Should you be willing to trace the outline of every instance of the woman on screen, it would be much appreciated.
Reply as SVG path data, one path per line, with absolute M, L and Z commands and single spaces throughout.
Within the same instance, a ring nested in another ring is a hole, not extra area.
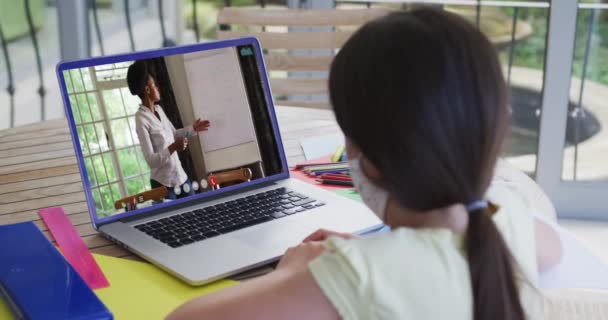
M 172 199 L 181 198 L 194 194 L 191 182 L 183 169 L 177 153 L 186 149 L 188 145 L 188 137 L 196 135 L 198 132 L 207 131 L 210 125 L 208 120 L 197 119 L 192 126 L 176 130 L 161 108 L 157 103 L 160 99 L 160 94 L 154 78 L 143 61 L 137 61 L 129 67 L 127 74 L 128 86 L 131 94 L 139 96 L 141 103 L 139 110 L 135 113 L 136 130 L 145 159 L 151 170 L 151 188 L 166 186 L 168 193 L 167 198 Z M 174 189 L 178 189 L 182 192 L 176 193 Z

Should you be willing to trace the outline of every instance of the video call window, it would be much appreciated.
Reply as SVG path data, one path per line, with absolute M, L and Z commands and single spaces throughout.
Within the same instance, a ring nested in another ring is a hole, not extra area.
M 109 64 L 63 71 L 72 112 L 97 215 L 101 218 L 166 202 L 281 173 L 283 169 L 254 50 L 252 46 L 241 46 Z

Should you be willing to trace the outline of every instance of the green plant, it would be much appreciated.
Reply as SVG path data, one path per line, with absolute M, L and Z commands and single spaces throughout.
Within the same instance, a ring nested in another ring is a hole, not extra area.
M 7 40 L 13 40 L 23 36 L 29 35 L 29 27 L 27 23 L 25 12 L 24 0 L 17 1 L 13 0 L 0 0 L 0 21 L 2 24 L 4 34 Z M 42 0 L 32 0 L 30 5 L 34 27 L 37 30 L 41 28 L 44 24 L 46 16 L 46 1 Z
M 529 23 L 533 26 L 533 33 L 525 40 L 515 45 L 513 61 L 513 65 L 541 70 L 544 69 L 545 49 L 546 51 L 547 21 L 548 9 L 540 8 L 529 8 L 527 9 L 520 9 L 520 17 Z M 604 84 L 608 84 L 608 62 L 602 58 L 608 56 L 608 21 L 607 17 L 598 13 L 592 39 L 587 71 L 587 79 Z M 573 68 L 573 77 L 582 77 L 584 58 L 591 14 L 591 10 L 579 10 L 577 21 L 575 46 Z M 508 56 L 508 49 L 501 52 L 501 59 L 506 63 Z M 513 8 L 502 8 L 503 12 L 508 16 L 512 16 L 513 12 Z
M 199 33 L 202 38 L 216 38 L 217 20 L 217 16 L 220 8 L 224 7 L 224 0 L 197 0 L 196 7 L 197 21 Z M 184 12 L 186 23 L 186 27 L 190 29 L 194 28 L 193 10 L 192 1 L 188 0 L 182 0 L 184 3 Z M 256 0 L 231 0 L 231 6 L 239 7 L 240 6 L 256 6 Z

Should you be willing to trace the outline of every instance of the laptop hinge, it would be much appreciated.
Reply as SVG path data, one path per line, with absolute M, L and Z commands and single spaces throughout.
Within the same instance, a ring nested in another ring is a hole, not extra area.
M 177 205 L 167 207 L 157 210 L 140 214 L 133 216 L 127 217 L 117 220 L 121 222 L 129 222 L 173 211 L 202 204 L 223 198 L 239 194 L 244 192 L 258 189 L 274 185 L 276 185 L 276 181 L 267 181 L 269 182 L 264 182 L 251 186 L 247 186 L 215 195 Z

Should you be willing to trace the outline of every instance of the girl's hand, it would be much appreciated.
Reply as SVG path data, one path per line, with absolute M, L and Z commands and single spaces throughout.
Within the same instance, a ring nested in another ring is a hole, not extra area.
M 311 242 L 289 248 L 275 271 L 261 277 L 242 282 L 238 285 L 208 294 L 191 301 L 180 307 L 168 316 L 167 320 L 206 319 L 279 319 L 302 320 L 306 319 L 325 320 L 340 320 L 340 315 L 331 302 L 322 291 L 317 282 L 308 268 L 308 263 L 322 253 L 325 249 L 322 243 L 316 242 Z
M 306 268 L 308 263 L 320 255 L 324 252 L 325 248 L 324 244 L 320 242 L 306 242 L 298 245 L 294 247 L 289 248 L 284 255 L 277 266 L 276 270 L 285 270 L 289 269 L 296 270 L 303 267 Z
M 193 125 L 193 129 L 198 132 L 205 131 L 207 131 L 210 126 L 210 121 L 208 120 L 201 120 L 200 118 L 196 120 Z
M 328 239 L 329 237 L 334 236 L 339 237 L 345 239 L 350 239 L 357 238 L 357 236 L 349 233 L 342 233 L 328 230 L 324 229 L 319 229 L 307 237 L 303 240 L 303 243 L 306 243 L 314 241 L 324 241 Z

